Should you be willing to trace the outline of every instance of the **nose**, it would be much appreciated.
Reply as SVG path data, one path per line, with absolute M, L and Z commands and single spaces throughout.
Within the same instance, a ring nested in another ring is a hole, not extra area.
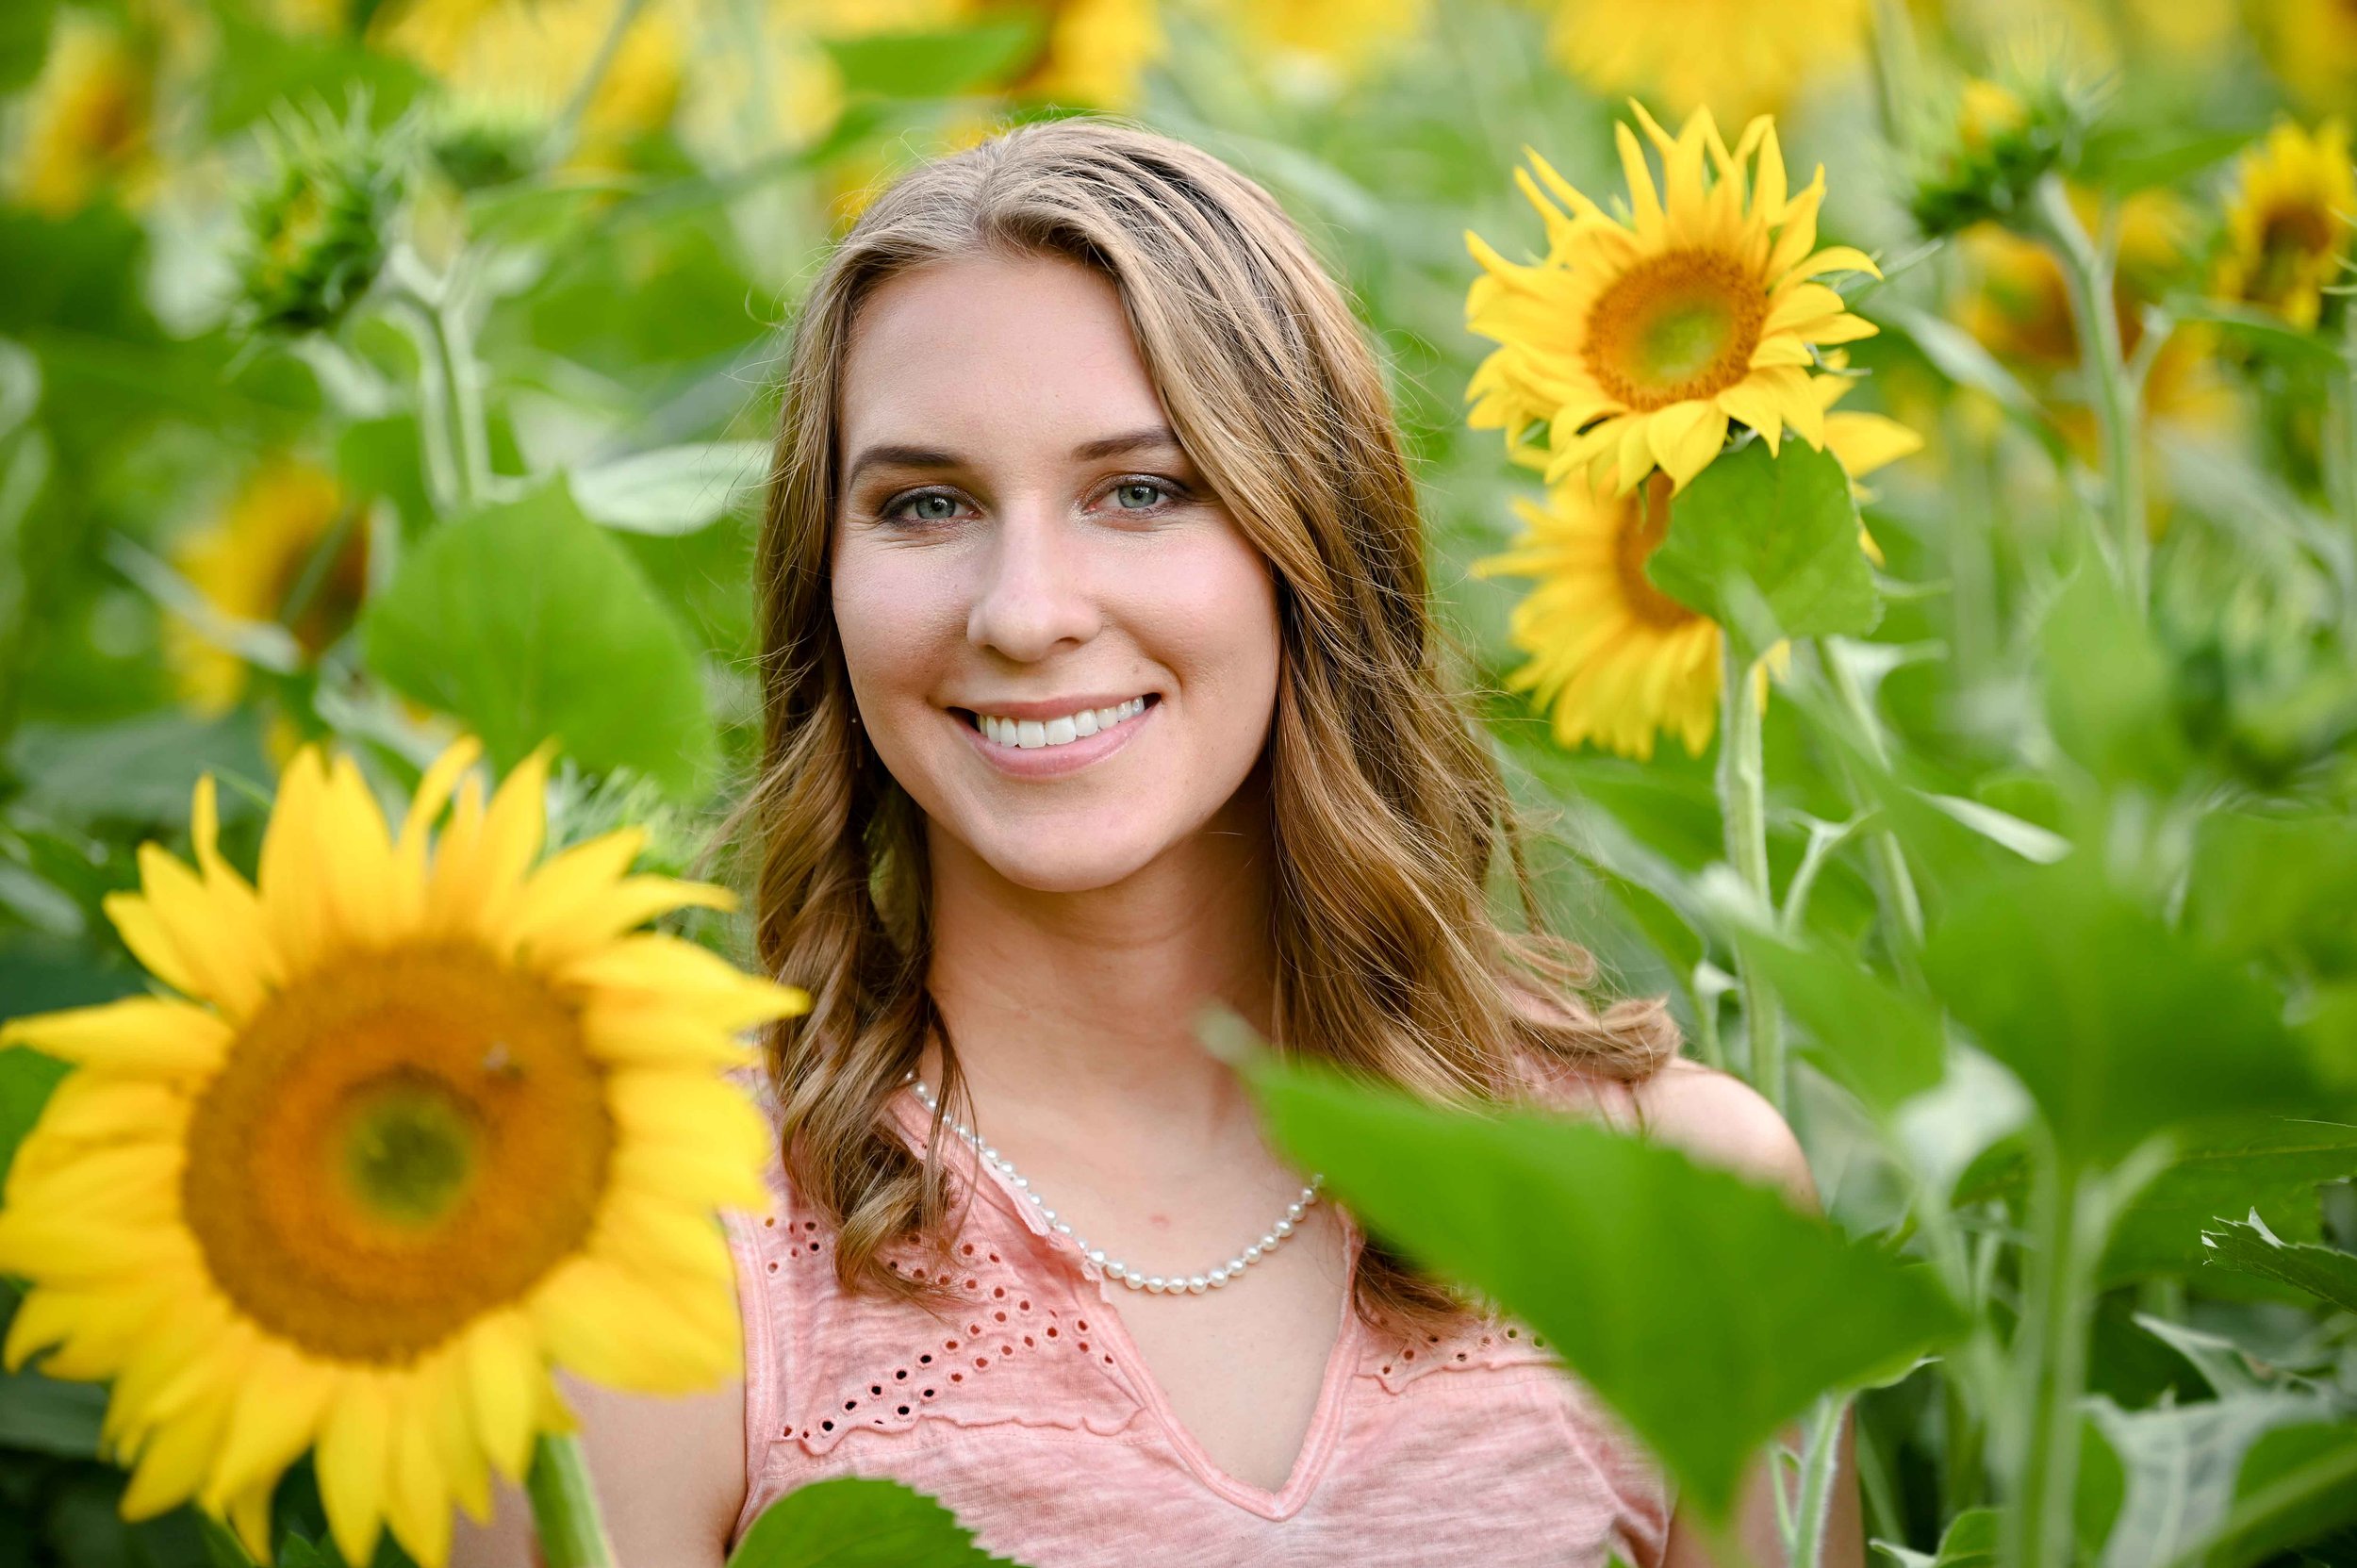
M 1063 646 L 1083 644 L 1096 634 L 1101 619 L 1079 542 L 1050 507 L 1020 503 L 1004 509 L 981 566 L 968 621 L 969 641 L 1017 662 L 1037 662 Z

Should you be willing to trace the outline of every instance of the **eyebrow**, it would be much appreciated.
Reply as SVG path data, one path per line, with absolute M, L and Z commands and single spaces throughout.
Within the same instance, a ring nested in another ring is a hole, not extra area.
M 948 470 L 964 466 L 965 459 L 957 454 L 942 449 L 904 444 L 881 444 L 865 447 L 849 468 L 844 482 L 847 488 L 857 481 L 862 472 L 873 465 L 922 470 Z M 1171 428 L 1160 424 L 1085 441 L 1071 450 L 1073 461 L 1087 462 L 1153 448 L 1184 451 Z

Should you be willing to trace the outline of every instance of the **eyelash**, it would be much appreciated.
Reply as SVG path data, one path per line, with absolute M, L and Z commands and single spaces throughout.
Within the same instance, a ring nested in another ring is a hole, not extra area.
M 1155 516 L 1192 498 L 1189 491 L 1176 481 L 1158 475 L 1138 474 L 1117 477 L 1101 492 L 1106 498 L 1130 486 L 1153 486 L 1163 492 L 1163 501 L 1148 508 L 1114 508 L 1132 517 Z M 955 520 L 921 520 L 900 516 L 900 509 L 921 500 L 938 496 L 955 501 L 964 499 L 950 488 L 935 486 L 898 493 L 876 510 L 875 520 L 923 527 Z

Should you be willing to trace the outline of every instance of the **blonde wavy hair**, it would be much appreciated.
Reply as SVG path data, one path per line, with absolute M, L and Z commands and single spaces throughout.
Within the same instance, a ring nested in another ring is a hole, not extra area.
M 831 605 L 830 552 L 838 503 L 838 406 L 846 355 L 861 307 L 880 283 L 912 270 L 984 252 L 1069 259 L 1098 271 L 1117 288 L 1147 371 L 1185 450 L 1272 568 L 1278 588 L 1282 664 L 1268 751 L 1277 1042 L 1441 1104 L 1527 1098 L 1534 1066 L 1632 1082 L 1676 1051 L 1676 1032 L 1660 1001 L 1623 1001 L 1599 1014 L 1577 997 L 1595 967 L 1585 949 L 1545 931 L 1507 792 L 1465 701 L 1442 680 L 1415 492 L 1369 339 L 1299 231 L 1261 187 L 1202 150 L 1106 119 L 1070 119 L 1025 125 L 918 169 L 879 195 L 832 254 L 798 317 L 783 384 L 782 421 L 758 553 L 765 743 L 758 775 L 725 832 L 750 837 L 755 947 L 766 968 L 810 990 L 815 1005 L 767 1035 L 786 1167 L 799 1196 L 837 1227 L 836 1267 L 843 1286 L 949 1303 L 946 1288 L 888 1265 L 881 1249 L 908 1238 L 948 1247 L 958 1220 L 941 1147 L 948 1118 L 971 1119 L 953 1040 L 927 983 L 932 931 L 922 816 L 861 733 Z M 1423 1330 L 1458 1317 L 1465 1300 L 1370 1239 L 1353 1288 L 1362 1316 Z M 941 1047 L 940 1101 L 921 1160 L 894 1131 L 888 1104 L 931 1035 Z M 1523 929 L 1504 928 L 1488 906 L 1487 879 L 1504 851 Z

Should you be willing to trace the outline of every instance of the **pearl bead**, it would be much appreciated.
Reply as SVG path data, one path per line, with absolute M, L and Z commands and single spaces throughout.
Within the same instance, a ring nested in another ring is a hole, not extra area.
M 1117 1262 L 1105 1262 L 1100 1256 L 1094 1260 L 1104 1263 L 1104 1268 L 1108 1277 L 1118 1279 L 1126 1277 L 1128 1272 L 1125 1266 Z
M 1153 1293 L 1162 1293 L 1166 1288 L 1166 1282 L 1162 1277 L 1157 1276 L 1150 1276 L 1146 1281 L 1146 1289 Z
M 1241 1274 L 1247 1265 L 1247 1260 L 1241 1256 L 1229 1259 L 1225 1266 L 1227 1273 L 1231 1276 Z
M 1280 1219 L 1272 1228 L 1274 1233 L 1280 1238 L 1290 1235 L 1294 1228 L 1293 1220 L 1289 1219 Z
M 1125 1277 L 1124 1282 L 1130 1290 L 1142 1290 L 1146 1288 L 1144 1280 L 1134 1273 Z
M 1224 1286 L 1228 1282 L 1230 1276 L 1228 1270 L 1223 1266 L 1214 1269 L 1206 1277 L 1209 1284 L 1215 1288 Z
M 1208 1289 L 1208 1281 L 1204 1276 L 1198 1275 L 1188 1278 L 1186 1288 L 1189 1294 L 1201 1295 Z
M 1305 1212 L 1305 1206 L 1298 1201 L 1289 1206 L 1288 1213 L 1288 1219 L 1297 1221 L 1302 1217 Z
M 1087 1249 L 1086 1255 L 1091 1263 L 1103 1266 L 1106 1263 L 1106 1256 L 1101 1249 Z
M 1073 1229 L 1069 1223 L 1059 1222 L 1054 1225 L 1055 1230 L 1060 1234 L 1068 1236 L 1072 1234 Z
M 1244 1257 L 1247 1263 L 1256 1262 L 1263 1255 L 1265 1249 L 1261 1244 L 1257 1243 L 1246 1247 Z
M 1010 1173 L 1010 1182 L 1019 1190 L 1028 1191 L 1030 1186 L 1029 1179 Z
M 1280 1238 L 1272 1230 L 1261 1239 L 1261 1246 L 1263 1252 L 1272 1252 L 1278 1246 Z
M 1054 1210 L 1043 1207 L 1041 1214 L 1041 1218 L 1045 1221 L 1051 1224 L 1055 1221 L 1056 1213 Z

